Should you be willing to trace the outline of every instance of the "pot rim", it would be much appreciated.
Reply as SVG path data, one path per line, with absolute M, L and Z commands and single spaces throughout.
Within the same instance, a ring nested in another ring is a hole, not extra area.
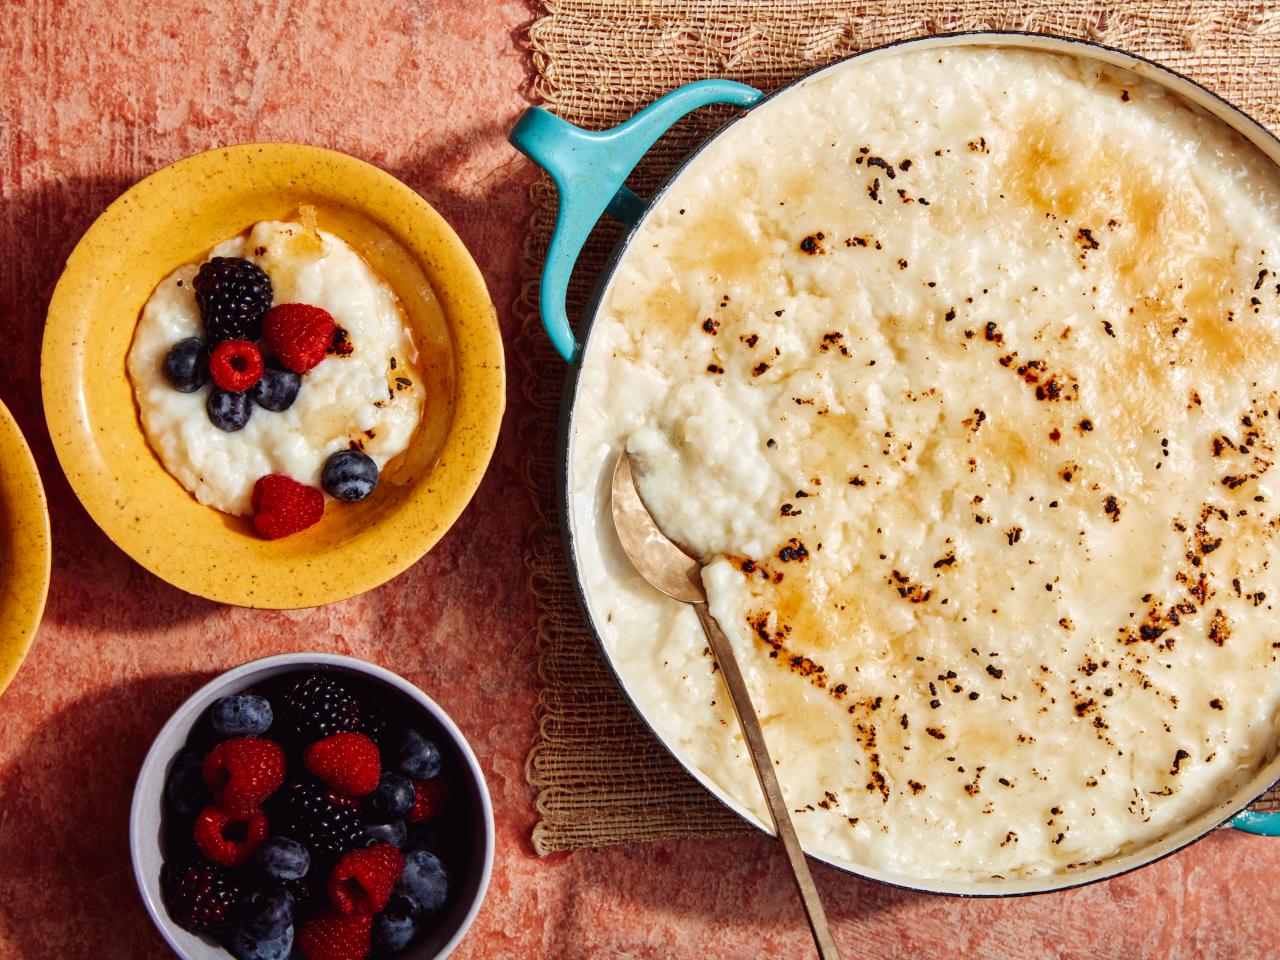
M 802 75 L 772 91 L 709 134 L 665 176 L 647 199 L 644 212 L 626 227 L 599 271 L 578 322 L 579 352 L 567 371 L 562 392 L 557 446 L 562 455 L 557 478 L 557 499 L 561 512 L 560 530 L 576 597 L 585 617 L 589 632 L 620 691 L 645 727 L 682 769 L 738 817 L 770 837 L 772 831 L 691 762 L 687 761 L 663 736 L 640 707 L 605 644 L 588 599 L 581 570 L 572 500 L 573 424 L 579 383 L 598 308 L 623 257 L 657 203 L 699 155 L 751 112 L 799 86 L 852 61 L 905 47 L 995 46 L 1043 50 L 1098 61 L 1128 71 L 1171 90 L 1173 94 L 1218 118 L 1280 168 L 1280 138 L 1232 102 L 1178 71 L 1149 58 L 1093 40 L 1020 30 L 965 30 L 906 38 L 855 52 Z M 1163 837 L 1073 874 L 1061 872 L 1019 880 L 995 881 L 928 881 L 886 873 L 805 848 L 806 855 L 839 871 L 883 885 L 916 892 L 964 898 L 999 898 L 1032 896 L 1074 889 L 1119 877 L 1169 857 L 1218 830 L 1280 782 L 1280 753 L 1275 753 L 1237 794 L 1168 831 Z

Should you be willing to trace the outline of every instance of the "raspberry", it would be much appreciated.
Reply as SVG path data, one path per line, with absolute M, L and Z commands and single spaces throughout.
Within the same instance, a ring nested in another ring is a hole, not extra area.
M 440 777 L 428 780 L 413 778 L 414 796 L 414 805 L 407 818 L 413 824 L 433 819 L 443 811 L 448 795 L 447 788 Z
M 365 960 L 371 949 L 371 934 L 373 918 L 367 915 L 352 916 L 336 915 L 320 915 L 301 923 L 294 942 L 308 960 Z
M 265 272 L 249 261 L 237 258 L 216 257 L 201 266 L 193 284 L 208 339 L 215 344 L 229 339 L 256 340 L 261 334 L 263 318 L 271 306 L 273 297 L 271 281 Z
M 301 843 L 311 851 L 313 858 L 334 858 L 364 843 L 364 829 L 358 810 L 330 800 L 322 790 L 311 784 L 298 783 L 288 787 L 284 793 L 280 809 L 276 817 L 277 831 Z
M 320 307 L 293 303 L 273 307 L 263 319 L 263 335 L 269 348 L 285 367 L 298 373 L 305 373 L 324 360 L 335 333 L 336 325 L 332 316 Z
M 163 865 L 161 872 L 161 882 L 163 897 L 170 917 L 180 926 L 196 934 L 220 934 L 229 929 L 243 894 L 225 869 L 209 863 L 194 862 L 183 866 Z
M 254 487 L 251 499 L 254 528 L 266 539 L 279 539 L 304 530 L 319 521 L 324 512 L 324 498 L 320 491 L 280 474 L 272 474 L 259 478 Z
M 304 766 L 311 773 L 340 792 L 354 797 L 363 796 L 370 793 L 377 787 L 381 766 L 379 751 L 371 739 L 360 733 L 340 732 L 309 745 L 304 756 Z
M 225 340 L 213 349 L 209 362 L 209 372 L 217 386 L 229 392 L 239 393 L 249 390 L 262 378 L 264 367 L 262 356 L 256 345 L 248 340 Z
M 206 858 L 221 865 L 232 867 L 241 866 L 253 857 L 267 838 L 269 825 L 265 814 L 257 809 L 241 814 L 231 814 L 214 804 L 206 807 L 196 819 L 194 837 L 197 846 Z
M 303 740 L 312 742 L 342 731 L 355 732 L 361 727 L 361 713 L 359 703 L 346 687 L 331 677 L 320 674 L 309 674 L 286 692 L 281 699 L 285 712 L 286 722 L 294 728 Z
M 331 871 L 327 886 L 331 901 L 338 912 L 345 914 L 375 914 L 385 907 L 404 865 L 404 856 L 391 844 L 378 844 L 371 847 L 352 851 L 343 856 Z
M 281 747 L 274 741 L 257 737 L 238 737 L 220 743 L 205 757 L 202 767 L 202 774 L 213 793 L 215 802 L 230 814 L 245 813 L 258 807 L 283 784 L 285 768 L 285 755 Z

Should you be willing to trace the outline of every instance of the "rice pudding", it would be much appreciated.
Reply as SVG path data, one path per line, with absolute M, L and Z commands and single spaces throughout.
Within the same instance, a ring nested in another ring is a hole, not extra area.
M 330 456 L 351 446 L 363 451 L 381 469 L 406 449 L 422 416 L 424 395 L 413 334 L 396 294 L 345 241 L 305 222 L 261 222 L 242 235 L 217 244 L 208 257 L 234 257 L 250 261 L 269 274 L 276 303 L 302 303 L 321 308 L 333 316 L 340 332 L 326 358 L 303 375 L 295 402 L 281 413 L 257 408 L 243 428 L 231 433 L 214 426 L 205 410 L 210 386 L 188 393 L 177 392 L 161 372 L 167 352 L 177 342 L 202 335 L 201 315 L 192 285 L 201 263 L 185 264 L 164 280 L 145 305 L 127 361 L 147 438 L 169 472 L 202 503 L 231 514 L 249 515 L 254 484 L 263 476 L 280 473 L 308 486 L 320 487 L 322 470 Z
M 857 60 L 820 74 L 754 110 L 695 158 L 648 214 L 605 290 L 584 358 L 571 433 L 570 509 L 589 606 L 623 682 L 663 739 L 700 773 L 768 822 L 747 753 L 693 612 L 648 588 L 621 553 L 608 516 L 608 476 L 624 446 L 638 457 L 640 493 L 665 531 L 705 560 L 710 607 L 739 654 L 803 843 L 814 853 L 910 879 L 1014 879 L 1069 872 L 1151 843 L 1229 794 L 1275 755 L 1280 704 L 1276 487 L 1270 474 L 1280 423 L 1280 181 L 1273 166 L 1225 126 L 1136 75 L 1069 57 L 1008 49 L 948 48 Z

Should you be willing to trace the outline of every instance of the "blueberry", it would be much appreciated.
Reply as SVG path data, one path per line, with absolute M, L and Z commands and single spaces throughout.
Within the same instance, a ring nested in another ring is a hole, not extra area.
M 414 787 L 409 778 L 391 771 L 385 771 L 381 774 L 377 787 L 368 799 L 369 809 L 375 819 L 384 822 L 395 820 L 406 816 L 412 811 L 415 801 Z
M 438 747 L 416 730 L 409 729 L 402 735 L 397 746 L 397 769 L 407 776 L 423 779 L 431 779 L 439 774 L 441 767 L 441 755 Z
M 226 432 L 236 432 L 243 428 L 249 421 L 252 411 L 252 406 L 248 392 L 235 393 L 216 388 L 210 392 L 206 405 L 209 418 L 215 427 Z
M 166 787 L 166 795 L 171 805 L 176 812 L 184 816 L 193 816 L 211 802 L 212 798 L 207 785 L 202 776 L 202 758 L 198 753 L 187 752 L 178 756 L 170 770 Z
M 221 698 L 214 703 L 211 709 L 211 721 L 214 731 L 221 736 L 248 736 L 262 734 L 269 729 L 273 721 L 273 713 L 269 702 L 263 697 L 250 694 L 244 694 Z
M 281 936 L 293 921 L 293 899 L 281 886 L 271 885 L 252 892 L 242 903 L 237 931 L 250 941 L 271 940 Z
M 422 910 L 418 901 L 411 895 L 396 889 L 390 896 L 385 911 L 412 917 L 418 916 Z
M 417 850 L 406 855 L 404 867 L 395 887 L 396 891 L 406 894 L 418 903 L 418 918 L 434 914 L 444 905 L 448 892 L 448 878 L 444 867 L 435 855 L 427 851 Z
M 287 960 L 292 954 L 294 934 L 294 926 L 288 925 L 281 934 L 274 938 L 256 941 L 248 937 L 242 931 L 238 931 L 231 937 L 230 946 L 232 954 L 239 960 Z
M 399 952 L 406 948 L 416 935 L 417 931 L 415 923 L 410 917 L 388 911 L 377 915 L 374 919 L 372 938 L 374 948 L 381 953 L 387 954 Z
M 280 881 L 292 881 L 300 879 L 308 873 L 310 866 L 310 853 L 303 844 L 286 837 L 273 837 L 264 843 L 257 855 L 257 859 L 267 876 Z
M 205 343 L 197 338 L 187 338 L 176 343 L 166 354 L 163 364 L 163 373 L 170 386 L 181 392 L 190 393 L 200 389 L 209 379 L 208 363 L 209 359 L 209 351 Z
M 399 849 L 405 846 L 408 836 L 408 830 L 404 820 L 395 820 L 389 823 L 371 824 L 365 826 L 365 834 L 370 844 L 389 844 Z
M 323 466 L 321 481 L 324 490 L 336 499 L 351 502 L 363 500 L 373 491 L 378 481 L 378 468 L 371 458 L 359 450 L 343 449 L 331 455 Z
M 264 369 L 263 375 L 250 391 L 253 400 L 259 406 L 272 412 L 281 412 L 287 409 L 294 403 L 301 384 L 301 375 L 284 368 L 273 362 L 268 362 Z

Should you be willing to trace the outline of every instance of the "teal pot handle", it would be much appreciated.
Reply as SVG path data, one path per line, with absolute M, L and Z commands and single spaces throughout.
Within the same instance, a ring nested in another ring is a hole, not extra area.
M 549 172 L 558 189 L 558 212 L 542 275 L 539 300 L 543 324 L 557 352 L 569 363 L 577 360 L 580 349 L 567 316 L 566 297 L 572 270 L 594 225 L 604 212 L 627 225 L 635 225 L 648 204 L 624 185 L 625 180 L 654 142 L 680 118 L 700 107 L 719 102 L 747 108 L 760 100 L 764 94 L 749 86 L 728 80 L 710 79 L 688 84 L 668 93 L 619 126 L 598 133 L 581 129 L 538 107 L 528 108 L 520 117 L 509 136 L 510 143 Z
M 1280 811 L 1268 813 L 1261 813 L 1245 810 L 1238 814 L 1229 821 L 1229 825 L 1234 828 L 1254 835 L 1272 837 L 1280 836 Z

